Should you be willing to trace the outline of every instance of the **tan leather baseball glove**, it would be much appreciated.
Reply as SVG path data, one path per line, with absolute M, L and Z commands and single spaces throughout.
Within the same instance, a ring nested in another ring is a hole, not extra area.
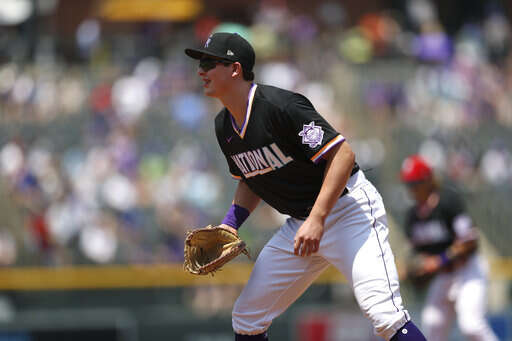
M 192 274 L 199 275 L 213 274 L 217 271 L 225 264 L 240 254 L 243 253 L 250 258 L 245 242 L 240 239 L 238 235 L 227 229 L 222 227 L 209 225 L 209 226 L 187 232 L 184 249 L 184 270 Z

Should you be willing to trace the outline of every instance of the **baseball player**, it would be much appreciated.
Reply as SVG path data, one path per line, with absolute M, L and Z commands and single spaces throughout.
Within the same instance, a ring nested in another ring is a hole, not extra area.
M 419 257 L 420 263 L 414 276 L 432 276 L 428 289 L 426 304 L 422 313 L 422 323 L 427 339 L 439 341 L 448 340 L 454 318 L 457 317 L 458 325 L 463 335 L 469 340 L 487 341 L 498 340 L 485 320 L 487 270 L 483 261 L 477 253 L 477 235 L 471 219 L 465 209 L 461 198 L 457 193 L 447 188 L 441 188 L 435 179 L 430 165 L 419 155 L 412 155 L 404 160 L 400 174 L 402 182 L 406 184 L 415 203 L 410 209 L 407 215 L 405 227 L 406 234 L 412 245 L 414 251 Z
M 279 212 L 290 216 L 261 251 L 255 263 L 249 280 L 235 303 L 232 314 L 232 322 L 236 340 L 268 340 L 267 331 L 273 320 L 288 308 L 331 263 L 342 272 L 352 287 L 360 308 L 373 325 L 377 334 L 388 340 L 426 340 L 410 319 L 408 312 L 403 308 L 394 258 L 388 242 L 388 233 L 385 211 L 381 196 L 359 168 L 350 146 L 343 136 L 337 132 L 316 111 L 310 101 L 302 95 L 274 87 L 255 83 L 253 71 L 256 56 L 251 45 L 237 33 L 220 33 L 212 34 L 202 48 L 184 50 L 187 55 L 199 61 L 198 75 L 202 81 L 204 94 L 220 100 L 224 107 L 215 117 L 215 130 L 219 145 L 226 158 L 231 176 L 239 182 L 232 203 L 221 225 L 237 230 L 262 199 Z

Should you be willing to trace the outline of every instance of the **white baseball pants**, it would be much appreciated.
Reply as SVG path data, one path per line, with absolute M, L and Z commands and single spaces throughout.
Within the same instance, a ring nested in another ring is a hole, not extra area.
M 489 326 L 485 318 L 487 292 L 487 267 L 480 255 L 473 255 L 464 266 L 451 273 L 441 273 L 435 277 L 429 287 L 425 307 L 422 313 L 422 326 L 427 339 L 442 341 L 448 340 L 455 317 L 461 332 L 467 340 L 476 341 L 494 341 L 498 340 Z
M 325 223 L 325 229 L 318 252 L 308 257 L 294 256 L 294 237 L 303 220 L 289 218 L 265 246 L 256 261 L 249 280 L 234 306 L 232 317 L 234 331 L 239 334 L 253 335 L 262 333 L 268 329 L 273 319 L 282 313 L 307 289 L 323 270 L 332 264 L 345 276 L 352 288 L 358 303 L 363 313 L 372 323 L 377 334 L 388 340 L 410 319 L 408 312 L 403 309 L 399 288 L 398 276 L 392 252 L 388 240 L 388 231 L 385 210 L 381 196 L 360 170 L 350 178 L 347 185 L 349 193 L 339 199 Z

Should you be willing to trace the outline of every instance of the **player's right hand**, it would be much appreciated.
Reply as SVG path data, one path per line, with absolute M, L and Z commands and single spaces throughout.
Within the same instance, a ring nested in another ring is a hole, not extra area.
M 314 253 L 318 252 L 320 241 L 323 235 L 324 227 L 322 222 L 316 220 L 310 216 L 305 221 L 302 225 L 297 231 L 294 240 L 294 254 L 302 256 L 308 256 Z

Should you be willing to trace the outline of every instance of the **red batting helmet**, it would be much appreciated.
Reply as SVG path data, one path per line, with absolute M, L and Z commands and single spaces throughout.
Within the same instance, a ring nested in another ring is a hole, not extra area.
M 417 155 L 412 155 L 407 158 L 403 161 L 400 173 L 400 177 L 403 183 L 407 183 L 424 181 L 432 177 L 432 170 L 430 166 L 421 156 Z

